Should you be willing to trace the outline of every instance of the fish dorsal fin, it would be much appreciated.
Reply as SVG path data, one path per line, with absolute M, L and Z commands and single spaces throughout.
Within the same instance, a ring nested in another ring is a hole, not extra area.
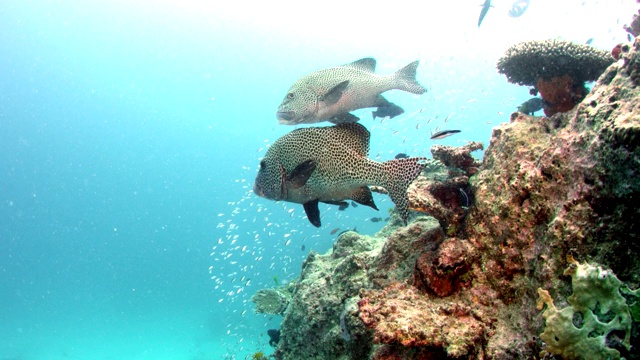
M 371 72 L 371 73 L 375 72 L 376 62 L 377 61 L 373 58 L 367 57 L 368 58 L 363 58 L 355 61 L 351 63 L 343 65 L 343 67 L 349 67 L 357 69 L 362 71 Z
M 349 80 L 346 80 L 336 85 L 320 98 L 320 101 L 322 101 L 328 105 L 332 105 L 337 103 L 343 95 L 345 90 L 349 84 Z
M 287 179 L 289 183 L 293 189 L 297 189 L 305 185 L 309 178 L 316 168 L 317 164 L 314 160 L 307 160 L 297 165 L 295 169 L 290 174 Z
M 370 133 L 364 126 L 359 123 L 343 123 L 335 126 L 336 130 L 338 133 L 336 138 L 340 140 L 343 144 L 357 153 L 365 157 L 368 157 L 369 149 Z

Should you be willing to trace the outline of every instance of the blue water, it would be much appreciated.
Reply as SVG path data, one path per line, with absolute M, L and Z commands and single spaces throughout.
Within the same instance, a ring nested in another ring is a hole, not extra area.
M 334 206 L 321 206 L 323 226 L 317 229 L 309 224 L 300 205 L 265 200 L 250 193 L 258 163 L 269 144 L 293 128 L 278 125 L 274 114 L 288 87 L 305 73 L 371 56 L 378 60 L 378 74 L 389 74 L 419 58 L 418 80 L 430 90 L 422 97 L 394 90 L 384 95 L 407 111 L 393 120 L 371 120 L 369 109 L 356 112 L 372 134 L 371 157 L 380 161 L 390 159 L 399 152 L 430 157 L 431 131 L 455 128 L 463 131 L 438 143 L 459 146 L 471 140 L 488 143 L 492 128 L 507 120 L 518 104 L 529 98 L 528 89 L 507 83 L 495 70 L 495 61 L 511 43 L 558 36 L 581 43 L 593 37 L 593 45 L 607 50 L 627 38 L 621 27 L 635 11 L 633 1 L 567 1 L 562 9 L 553 1 L 535 1 L 520 19 L 507 17 L 510 1 L 496 1 L 478 30 L 476 1 L 431 4 L 421 1 L 387 5 L 385 10 L 361 4 L 332 3 L 310 10 L 303 3 L 290 1 L 237 5 L 203 1 L 62 1 L 11 0 L 0 2 L 0 359 L 243 359 L 259 349 L 271 353 L 266 330 L 279 327 L 280 317 L 254 314 L 250 297 L 260 288 L 274 286 L 274 275 L 282 283 L 295 279 L 309 250 L 327 251 L 335 239 L 330 230 L 357 228 L 360 233 L 373 234 L 385 224 L 370 222 L 394 205 L 386 196 L 375 195 L 381 213 L 362 206 L 339 213 Z

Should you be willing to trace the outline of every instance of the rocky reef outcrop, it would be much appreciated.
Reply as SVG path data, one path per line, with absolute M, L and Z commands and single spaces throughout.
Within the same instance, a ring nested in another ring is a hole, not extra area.
M 510 122 L 495 128 L 481 165 L 473 160 L 446 164 L 439 175 L 417 181 L 410 192 L 411 206 L 435 216 L 418 216 L 405 228 L 394 215 L 382 231 L 371 238 L 351 231 L 341 235 L 328 255 L 309 254 L 284 314 L 280 341 L 273 356 L 278 359 L 516 359 L 550 357 L 573 359 L 606 357 L 640 359 L 638 324 L 640 317 L 640 229 L 640 40 L 626 47 L 619 61 L 608 67 L 587 96 L 573 110 L 548 117 L 534 117 L 518 113 L 511 114 Z M 447 158 L 456 151 L 439 148 L 441 159 Z M 468 155 L 475 146 L 470 145 L 464 151 Z

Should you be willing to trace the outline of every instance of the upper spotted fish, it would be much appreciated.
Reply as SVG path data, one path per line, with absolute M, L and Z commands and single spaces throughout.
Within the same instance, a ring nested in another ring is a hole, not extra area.
M 412 62 L 392 75 L 382 76 L 375 74 L 376 59 L 371 58 L 365 58 L 340 66 L 316 71 L 301 78 L 292 85 L 277 111 L 277 117 L 280 124 L 293 125 L 304 123 L 314 123 L 325 121 L 336 123 L 356 122 L 360 119 L 349 112 L 353 110 L 370 107 L 377 107 L 374 117 L 388 116 L 392 117 L 400 114 L 404 111 L 398 106 L 385 99 L 379 94 L 392 89 L 397 89 L 417 94 L 424 94 L 427 90 L 417 82 L 415 78 L 418 61 Z
M 368 185 L 382 186 L 386 189 L 405 223 L 408 215 L 408 207 L 407 188 L 424 167 L 426 158 L 415 157 L 391 160 L 381 163 L 368 159 L 370 133 L 366 128 L 358 123 L 347 123 L 334 126 L 297 129 L 279 138 L 268 150 L 260 164 L 253 190 L 257 195 L 273 200 L 281 200 L 303 204 L 309 221 L 318 228 L 321 224 L 318 202 L 337 205 L 344 204 L 347 199 L 377 209 Z

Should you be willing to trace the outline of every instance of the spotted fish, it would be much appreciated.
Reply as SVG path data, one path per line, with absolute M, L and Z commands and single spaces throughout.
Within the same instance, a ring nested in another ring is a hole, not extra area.
M 391 160 L 381 163 L 368 159 L 370 133 L 366 128 L 358 123 L 347 123 L 326 127 L 318 127 L 297 129 L 279 138 L 268 150 L 261 162 L 253 189 L 257 195 L 276 201 L 280 200 L 303 204 L 305 211 L 310 222 L 318 228 L 321 224 L 318 202 L 338 205 L 349 199 L 377 210 L 368 185 L 382 186 L 387 189 L 390 196 L 405 223 L 408 215 L 408 207 L 407 188 L 424 167 L 426 158 L 415 157 Z
M 315 123 L 325 121 L 336 123 L 356 122 L 360 119 L 349 112 L 354 110 L 371 107 L 378 107 L 373 117 L 396 116 L 404 112 L 401 108 L 385 99 L 380 93 L 393 89 L 397 89 L 416 94 L 422 94 L 427 91 L 415 79 L 418 61 L 412 62 L 392 75 L 382 76 L 375 74 L 376 59 L 371 58 L 364 58 L 342 66 L 316 71 L 301 78 L 292 85 L 277 111 L 277 117 L 280 124 L 293 125 L 304 123 Z

